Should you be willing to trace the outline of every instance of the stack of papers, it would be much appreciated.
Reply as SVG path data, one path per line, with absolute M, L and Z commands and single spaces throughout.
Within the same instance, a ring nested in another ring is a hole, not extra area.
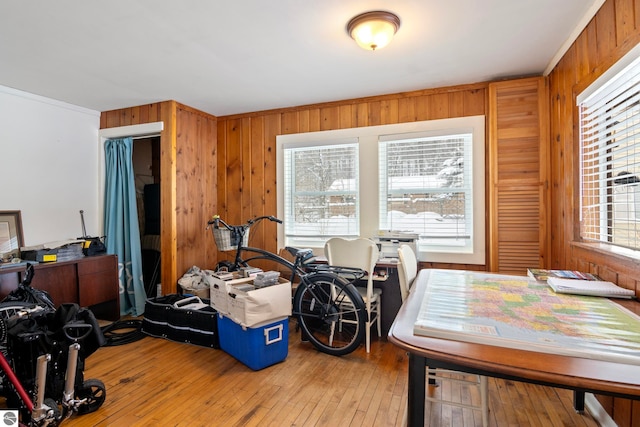
M 611 282 L 595 280 L 587 280 L 567 279 L 555 277 L 549 277 L 547 280 L 548 285 L 557 293 L 572 294 L 592 296 L 597 296 L 611 298 L 634 298 L 636 293 L 632 290 L 623 288 Z

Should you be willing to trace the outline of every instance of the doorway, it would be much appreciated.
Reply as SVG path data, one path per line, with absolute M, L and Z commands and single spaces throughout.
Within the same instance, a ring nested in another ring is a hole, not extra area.
M 161 257 L 160 236 L 161 223 L 160 190 L 160 136 L 155 136 L 135 138 L 132 157 L 135 178 L 136 196 L 140 233 L 143 279 L 146 294 L 148 298 L 157 296 L 161 293 L 160 286 Z

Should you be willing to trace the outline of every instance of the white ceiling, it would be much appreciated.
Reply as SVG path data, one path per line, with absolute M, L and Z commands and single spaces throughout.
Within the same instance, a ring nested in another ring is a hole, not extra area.
M 104 111 L 171 99 L 217 116 L 279 108 L 529 75 L 540 75 L 551 68 L 605 0 L 310 0 L 55 0 L 2 1 L 0 8 L 0 84 L 98 111 Z M 402 21 L 396 38 L 386 48 L 373 52 L 360 49 L 345 31 L 347 21 L 361 12 L 380 9 L 394 11 Z

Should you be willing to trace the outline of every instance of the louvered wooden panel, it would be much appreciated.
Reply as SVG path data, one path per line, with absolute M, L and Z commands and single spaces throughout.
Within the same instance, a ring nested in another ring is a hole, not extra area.
M 545 78 L 529 78 L 519 80 L 489 84 L 489 174 L 490 178 L 489 193 L 489 237 L 490 247 L 489 264 L 490 270 L 505 273 L 526 274 L 527 267 L 543 267 L 547 251 L 548 240 L 546 235 L 547 225 L 546 181 L 548 158 L 548 135 L 546 121 L 547 107 Z
M 517 274 L 521 275 L 526 274 L 526 268 L 539 265 L 540 197 L 537 186 L 514 188 L 505 186 L 505 188 L 498 188 L 497 201 L 497 220 L 499 224 L 497 242 L 499 257 L 497 271 L 504 273 Z

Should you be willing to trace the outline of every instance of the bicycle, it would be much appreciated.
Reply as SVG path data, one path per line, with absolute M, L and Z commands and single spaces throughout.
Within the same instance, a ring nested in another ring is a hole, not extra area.
M 330 266 L 316 262 L 312 250 L 289 247 L 284 248 L 295 258 L 293 262 L 276 254 L 263 249 L 247 246 L 250 228 L 265 219 L 281 224 L 281 220 L 272 216 L 263 216 L 252 219 L 241 225 L 229 225 L 216 215 L 206 226 L 211 229 L 217 246 L 220 251 L 235 251 L 234 261 L 220 261 L 216 267 L 217 270 L 238 271 L 242 268 L 250 267 L 249 263 L 258 260 L 264 260 L 277 263 L 287 268 L 291 273 L 289 280 L 292 284 L 297 283 L 292 302 L 292 316 L 296 318 L 304 339 L 308 340 L 320 351 L 330 355 L 340 356 L 353 352 L 363 340 L 365 329 L 365 303 L 352 282 L 364 276 L 365 272 L 359 269 Z

